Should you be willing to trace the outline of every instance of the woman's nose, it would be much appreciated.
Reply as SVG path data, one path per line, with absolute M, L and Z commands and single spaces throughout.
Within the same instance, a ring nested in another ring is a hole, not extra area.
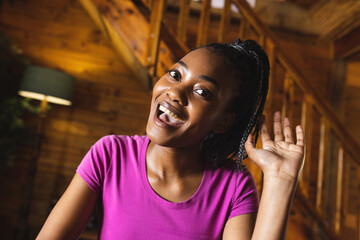
M 178 87 L 172 87 L 168 89 L 166 94 L 167 94 L 170 100 L 174 102 L 178 102 L 180 104 L 184 106 L 187 105 L 186 90 L 182 88 Z

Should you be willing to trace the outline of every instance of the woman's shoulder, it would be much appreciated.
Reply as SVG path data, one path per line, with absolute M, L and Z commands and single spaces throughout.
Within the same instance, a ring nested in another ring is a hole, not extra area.
M 236 161 L 232 160 L 227 160 L 223 165 L 218 168 L 215 168 L 215 171 L 218 171 L 230 173 L 237 175 L 251 175 L 250 171 L 247 169 L 246 165 L 240 170 L 237 169 L 237 165 Z
M 218 168 L 213 169 L 211 170 L 212 174 L 211 175 L 219 181 L 228 181 L 233 183 L 237 185 L 249 184 L 249 182 L 252 184 L 254 180 L 252 175 L 250 171 L 246 168 L 246 166 L 241 170 L 237 170 L 236 163 L 235 161 L 229 160 L 225 163 L 225 164 Z
M 143 143 L 147 141 L 148 141 L 148 139 L 146 135 L 141 136 L 137 135 L 130 136 L 126 135 L 117 135 L 111 134 L 113 135 L 107 135 L 100 138 L 94 145 L 99 145 L 112 147 L 110 146 L 115 145 L 121 145 L 134 144 Z
M 110 135 L 106 135 L 100 138 L 99 141 L 106 142 L 104 143 L 115 141 L 130 141 L 128 140 L 137 141 L 142 141 L 148 138 L 147 137 L 146 135 L 118 135 L 112 134 Z

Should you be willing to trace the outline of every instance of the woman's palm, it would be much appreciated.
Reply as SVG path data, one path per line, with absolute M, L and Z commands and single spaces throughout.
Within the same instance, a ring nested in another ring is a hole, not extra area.
M 284 120 L 284 131 L 282 128 L 280 112 L 276 112 L 274 116 L 274 140 L 270 138 L 265 121 L 264 122 L 261 127 L 261 133 L 262 149 L 256 149 L 254 145 L 254 137 L 250 135 L 245 145 L 249 157 L 254 163 L 260 167 L 265 174 L 288 177 L 292 178 L 296 178 L 301 171 L 304 159 L 304 135 L 301 126 L 296 126 L 296 144 L 294 143 L 291 126 L 289 121 L 286 117 Z

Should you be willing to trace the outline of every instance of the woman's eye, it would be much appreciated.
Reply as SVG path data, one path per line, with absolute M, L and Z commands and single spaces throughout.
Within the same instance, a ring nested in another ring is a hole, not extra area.
M 195 89 L 194 91 L 199 95 L 202 97 L 207 98 L 205 99 L 209 99 L 211 97 L 211 93 L 209 91 L 202 89 Z
M 170 69 L 169 74 L 171 77 L 172 78 L 178 81 L 180 80 L 180 75 L 177 71 L 173 70 L 171 70 Z

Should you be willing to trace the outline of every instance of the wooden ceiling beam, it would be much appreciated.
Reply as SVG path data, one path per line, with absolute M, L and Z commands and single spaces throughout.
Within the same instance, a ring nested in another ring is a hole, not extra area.
M 328 0 L 326 1 L 317 1 L 317 3 L 312 6 L 309 12 L 316 27 L 320 32 L 319 36 L 322 41 L 329 41 L 338 39 L 345 35 L 360 25 L 359 15 L 360 13 L 360 1 L 356 0 L 342 1 L 344 0 Z
M 358 28 L 354 29 L 350 32 L 341 38 L 335 41 L 333 47 L 333 54 L 332 58 L 335 59 L 349 59 L 360 53 L 360 27 L 356 27 Z
M 116 4 L 112 1 L 100 0 L 80 0 L 81 3 L 95 22 L 100 28 L 119 54 L 125 63 L 133 73 L 136 78 L 149 90 L 152 88 L 152 84 L 151 79 L 147 71 L 144 57 L 146 53 L 146 48 L 148 39 L 148 23 L 141 13 L 139 11 L 132 1 L 122 1 L 121 4 Z

